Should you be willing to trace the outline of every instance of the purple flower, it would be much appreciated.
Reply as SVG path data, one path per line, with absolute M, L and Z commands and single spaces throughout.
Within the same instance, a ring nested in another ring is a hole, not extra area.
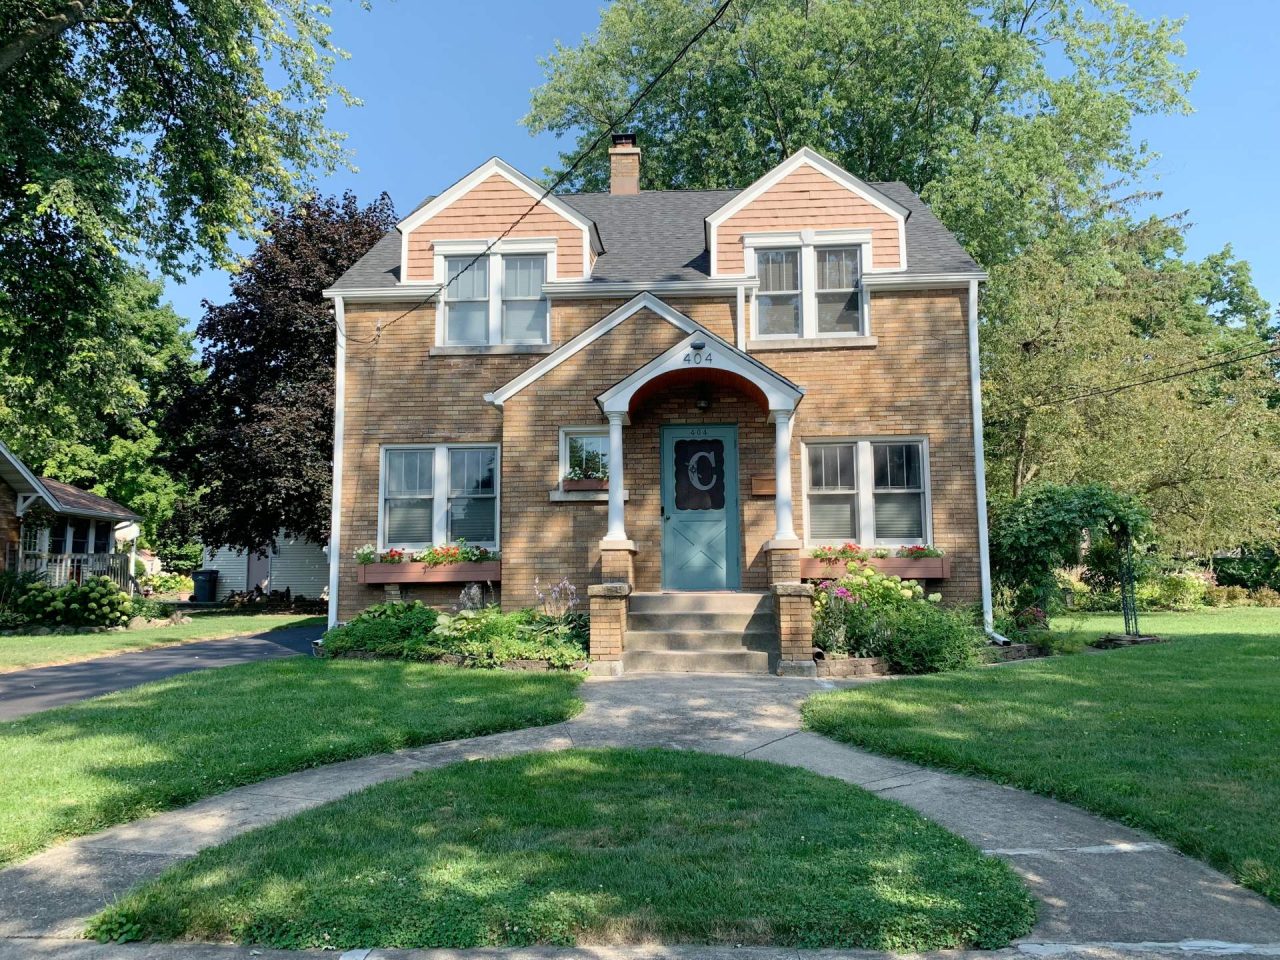
M 849 599 L 852 595 L 850 590 L 846 587 L 842 586 L 838 586 L 835 591 L 835 595 L 843 599 Z

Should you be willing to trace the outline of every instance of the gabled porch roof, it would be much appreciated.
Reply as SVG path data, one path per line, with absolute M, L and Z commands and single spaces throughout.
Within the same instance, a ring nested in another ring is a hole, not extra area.
M 13 488 L 18 497 L 18 515 L 22 514 L 29 503 L 36 498 L 43 499 L 51 509 L 60 514 L 126 522 L 138 521 L 142 517 L 118 503 L 68 484 L 35 475 L 7 446 L 0 442 L 0 477 Z

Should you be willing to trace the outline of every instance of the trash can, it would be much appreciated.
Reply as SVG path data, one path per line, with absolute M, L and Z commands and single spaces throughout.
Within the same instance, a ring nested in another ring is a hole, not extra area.
M 216 584 L 219 572 L 215 569 L 202 569 L 194 572 L 192 576 L 194 583 L 194 600 L 198 603 L 213 603 L 216 599 Z

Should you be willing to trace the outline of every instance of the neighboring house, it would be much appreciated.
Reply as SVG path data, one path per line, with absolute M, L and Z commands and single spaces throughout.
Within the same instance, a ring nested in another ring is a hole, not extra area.
M 203 567 L 219 571 L 215 597 L 221 601 L 231 594 L 250 591 L 259 586 L 264 593 L 289 590 L 294 598 L 318 599 L 327 596 L 329 576 L 329 563 L 326 547 L 301 538 L 287 536 L 283 530 L 279 532 L 275 548 L 262 555 L 252 552 L 241 552 L 228 548 L 213 550 L 205 548 Z
M 919 198 L 902 183 L 867 183 L 806 148 L 743 190 L 638 191 L 640 152 L 633 137 L 614 137 L 611 192 L 542 197 L 541 186 L 494 157 L 412 212 L 330 288 L 339 330 L 330 620 L 346 619 L 389 594 L 451 604 L 464 583 L 439 581 L 448 571 L 386 572 L 356 565 L 352 552 L 364 544 L 412 551 L 461 539 L 502 551 L 494 591 L 506 609 L 535 604 L 535 586 L 564 578 L 591 588 L 592 654 L 597 669 L 775 669 L 813 673 L 806 564 L 813 546 L 854 541 L 870 546 L 936 545 L 946 551 L 945 577 L 928 584 L 954 602 L 982 601 L 990 618 L 976 334 L 978 286 L 986 276 Z M 600 467 L 608 474 L 606 490 L 565 481 Z
M 6 447 L 0 443 L 0 569 L 44 572 L 52 585 L 81 581 L 88 576 L 108 575 L 124 590 L 133 590 L 131 552 L 122 552 L 124 544 L 137 542 L 139 515 L 112 501 L 64 483 L 35 475 Z M 52 522 L 37 524 L 23 517 L 41 515 Z

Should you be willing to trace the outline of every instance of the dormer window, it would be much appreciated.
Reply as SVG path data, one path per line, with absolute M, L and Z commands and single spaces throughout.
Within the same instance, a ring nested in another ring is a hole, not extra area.
M 759 285 L 754 296 L 753 340 L 804 340 L 840 337 L 865 337 L 868 333 L 866 292 L 862 282 L 864 264 L 869 262 L 870 236 L 849 232 L 806 231 L 744 236 L 744 243 L 752 253 Z
M 472 254 L 450 255 L 443 258 L 446 279 L 443 298 L 444 326 L 444 344 L 450 346 L 470 346 L 544 344 L 549 342 L 547 301 L 541 290 L 547 276 L 548 254 L 504 253 L 491 252 L 483 255 Z
M 488 257 L 463 256 L 446 258 L 447 282 L 444 295 L 446 314 L 446 342 L 450 344 L 485 344 L 489 342 L 489 311 L 490 291 Z

